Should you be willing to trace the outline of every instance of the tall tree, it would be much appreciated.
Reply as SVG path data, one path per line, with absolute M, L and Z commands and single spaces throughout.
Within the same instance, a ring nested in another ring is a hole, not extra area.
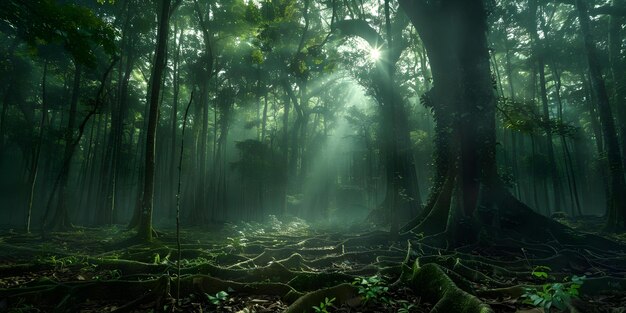
M 499 177 L 496 164 L 496 150 L 495 121 L 496 99 L 490 71 L 490 59 L 486 37 L 487 29 L 487 11 L 483 0 L 444 0 L 435 2 L 418 0 L 401 0 L 400 4 L 419 34 L 427 50 L 434 81 L 433 87 L 423 101 L 432 107 L 437 125 L 436 143 L 437 147 L 436 163 L 438 176 L 428 204 L 421 214 L 402 229 L 406 231 L 412 230 L 455 245 L 478 241 L 478 234 L 483 231 L 507 232 L 507 235 L 533 240 L 543 240 L 550 237 L 572 240 L 563 226 L 537 214 L 510 194 Z
M 546 45 L 539 35 L 537 16 L 538 10 L 538 5 L 537 0 L 529 0 L 529 7 L 528 30 L 533 43 L 533 54 L 537 68 L 537 72 L 539 75 L 539 86 L 543 117 L 546 122 L 550 121 L 550 110 L 548 100 L 546 75 L 545 70 L 547 49 Z M 555 156 L 552 130 L 549 123 L 545 124 L 549 127 L 545 127 L 546 145 L 552 189 L 554 207 L 554 211 L 559 211 L 562 209 L 561 204 L 561 190 L 562 192 L 560 177 L 559 179 L 557 163 Z
M 156 137 L 159 112 L 159 103 L 164 73 L 167 61 L 167 45 L 169 34 L 169 23 L 171 14 L 180 2 L 180 0 L 172 7 L 172 0 L 162 0 L 158 2 L 158 20 L 157 37 L 154 61 L 149 86 L 148 107 L 149 107 L 145 156 L 145 161 L 143 191 L 142 200 L 136 239 L 147 241 L 151 241 L 153 236 L 152 217 L 154 204 L 155 172 L 156 146 L 157 139 Z
M 622 150 L 622 164 L 626 168 L 626 61 L 622 52 L 622 43 L 624 34 L 622 27 L 626 19 L 618 14 L 611 14 L 609 18 L 608 42 L 609 46 L 609 59 L 611 68 L 612 80 L 614 85 L 613 92 L 613 100 L 617 113 L 617 120 L 620 126 L 620 143 Z M 612 0 L 612 7 L 617 8 L 622 8 L 626 7 L 626 1 L 622 0 Z
M 608 206 L 607 229 L 612 230 L 626 227 L 626 182 L 624 176 L 624 171 L 618 139 L 617 130 L 615 126 L 613 113 L 609 102 L 609 98 L 599 59 L 590 27 L 589 9 L 585 0 L 575 0 L 579 20 L 581 33 L 584 43 L 585 51 L 591 84 L 595 95 L 597 107 L 602 128 L 602 134 L 604 141 L 607 156 L 609 181 L 609 198 L 607 202 Z

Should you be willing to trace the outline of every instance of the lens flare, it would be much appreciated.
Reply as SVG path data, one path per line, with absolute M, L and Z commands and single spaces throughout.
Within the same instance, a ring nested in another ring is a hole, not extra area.
M 371 48 L 370 51 L 370 60 L 374 61 L 378 61 L 379 60 L 381 56 L 381 52 L 379 48 Z

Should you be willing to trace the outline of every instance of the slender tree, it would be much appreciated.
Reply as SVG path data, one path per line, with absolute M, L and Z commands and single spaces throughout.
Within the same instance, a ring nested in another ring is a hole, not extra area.
M 155 180 L 156 138 L 159 107 L 163 76 L 167 61 L 166 57 L 170 15 L 174 10 L 171 0 L 162 0 L 158 2 L 158 19 L 157 38 L 154 63 L 152 69 L 152 74 L 150 80 L 148 103 L 149 110 L 146 137 L 146 142 L 143 193 L 136 239 L 144 241 L 148 241 L 152 240 L 153 232 L 152 221 Z

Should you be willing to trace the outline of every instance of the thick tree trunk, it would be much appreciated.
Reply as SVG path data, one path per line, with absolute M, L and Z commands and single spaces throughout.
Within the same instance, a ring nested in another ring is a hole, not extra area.
M 159 97 L 163 79 L 163 75 L 166 65 L 166 55 L 169 27 L 169 23 L 171 0 L 163 0 L 159 2 L 160 7 L 159 22 L 157 33 L 157 44 L 154 63 L 150 83 L 149 110 L 146 143 L 144 184 L 142 206 L 137 233 L 137 239 L 147 241 L 152 240 L 152 220 L 155 179 L 155 161 L 156 137 L 159 109 Z
M 607 157 L 609 174 L 609 192 L 607 230 L 613 230 L 626 227 L 626 184 L 624 176 L 624 171 L 615 124 L 614 125 L 613 114 L 609 103 L 609 99 L 604 80 L 595 45 L 590 30 L 590 20 L 587 5 L 584 0 L 576 0 L 576 4 L 582 35 L 584 42 L 592 88 L 596 96 L 597 106 L 600 119 Z
M 475 241 L 477 237 L 476 225 L 499 227 L 506 209 L 514 213 L 517 208 L 526 215 L 528 207 L 517 205 L 513 208 L 505 207 L 513 197 L 501 185 L 496 169 L 495 148 L 495 107 L 496 101 L 491 79 L 490 67 L 486 36 L 486 12 L 481 0 L 458 0 L 442 1 L 435 5 L 425 1 L 413 1 L 403 0 L 400 4 L 416 28 L 428 52 L 435 85 L 425 100 L 426 104 L 432 106 L 437 124 L 437 136 L 436 140 L 437 154 L 436 165 L 437 171 L 436 184 L 427 206 L 421 214 L 402 230 L 423 231 L 429 236 L 445 232 L 454 244 Z

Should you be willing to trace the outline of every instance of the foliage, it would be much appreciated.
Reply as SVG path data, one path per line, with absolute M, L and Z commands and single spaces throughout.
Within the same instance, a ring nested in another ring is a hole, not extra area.
M 89 8 L 71 4 L 60 4 L 56 1 L 48 0 L 23 1 L 9 0 L 0 2 L 0 32 L 14 33 L 27 42 L 36 53 L 41 46 L 54 45 L 61 45 L 72 57 L 77 62 L 90 66 L 95 66 L 97 58 L 96 53 L 100 46 L 107 54 L 112 55 L 116 54 L 115 39 L 116 34 L 113 27 L 98 17 Z
M 387 296 L 389 288 L 385 283 L 380 276 L 376 275 L 371 277 L 363 278 L 356 278 L 352 285 L 357 286 L 359 295 L 363 298 L 364 303 L 367 303 L 371 301 L 376 302 L 390 303 L 390 300 Z
M 55 269 L 59 270 L 65 268 L 70 265 L 77 264 L 81 262 L 80 258 L 76 256 L 70 256 L 59 258 L 55 255 L 52 255 L 48 257 L 38 257 L 36 261 L 36 263 L 48 265 L 52 265 Z
M 523 303 L 530 304 L 534 306 L 543 308 L 546 312 L 550 311 L 553 307 L 562 311 L 566 309 L 573 298 L 577 298 L 579 295 L 579 290 L 583 283 L 586 276 L 579 276 L 573 275 L 569 284 L 566 284 L 568 278 L 566 278 L 564 283 L 547 283 L 543 285 L 541 289 L 529 288 L 525 288 L 525 293 L 521 296 L 524 298 Z M 546 266 L 538 266 L 533 269 L 531 275 L 540 279 L 547 279 L 550 268 Z
M 318 306 L 314 306 L 312 307 L 315 313 L 328 313 L 331 311 L 327 310 L 331 307 L 333 307 L 333 302 L 337 299 L 333 297 L 329 299 L 328 297 L 325 297 L 324 301 L 319 303 L 321 304 Z
M 267 216 L 265 223 L 255 222 L 248 222 L 242 221 L 236 224 L 226 224 L 230 232 L 236 234 L 236 236 L 231 236 L 232 239 L 228 239 L 230 244 L 234 244 L 233 247 L 237 246 L 237 241 L 243 244 L 245 240 L 242 241 L 243 237 L 238 239 L 235 237 L 255 236 L 268 234 L 266 233 L 269 232 L 280 234 L 291 235 L 297 234 L 304 235 L 308 234 L 311 226 L 304 220 L 296 217 L 284 217 L 280 219 L 275 215 L 271 214 Z
M 547 119 L 538 111 L 538 107 L 534 101 L 515 101 L 508 98 L 499 98 L 497 108 L 502 118 L 505 128 L 510 129 L 524 133 L 533 134 L 542 134 L 549 130 L 551 133 L 567 137 L 575 137 L 577 133 L 577 128 L 569 124 L 559 120 L 553 119 Z
M 246 234 L 242 231 L 238 231 L 239 235 L 240 236 L 231 237 L 227 237 L 228 245 L 226 246 L 236 251 L 242 251 L 243 249 L 246 245 L 248 240 L 245 235 Z
M 248 140 L 236 142 L 235 147 L 239 150 L 240 160 L 231 163 L 232 168 L 239 171 L 243 177 L 255 180 L 262 180 L 272 172 L 279 170 L 279 165 L 269 163 L 274 159 L 269 148 L 266 144 L 257 140 L 248 139 Z
M 546 266 L 536 266 L 531 273 L 531 275 L 540 279 L 547 279 L 548 277 L 548 272 L 551 271 L 551 268 Z
M 397 313 L 409 313 L 413 311 L 417 306 L 416 304 L 410 303 L 408 301 L 404 300 L 399 300 L 395 302 L 402 304 L 401 305 L 403 306 L 399 308 Z
M 219 292 L 215 294 L 215 296 L 210 295 L 205 293 L 205 294 L 207 298 L 213 305 L 218 306 L 222 305 L 229 297 L 229 294 L 225 291 L 219 291 Z

